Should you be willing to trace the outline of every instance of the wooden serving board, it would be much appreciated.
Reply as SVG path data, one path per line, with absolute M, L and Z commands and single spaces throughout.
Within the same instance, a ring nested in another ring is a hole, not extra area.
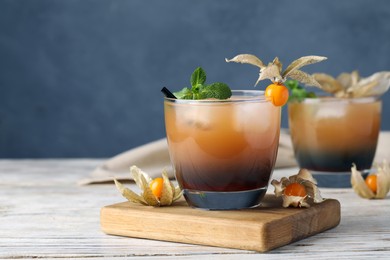
M 106 206 L 101 209 L 101 228 L 106 234 L 186 243 L 239 249 L 252 250 L 263 252 L 276 248 L 307 237 L 337 226 L 340 221 L 340 203 L 336 200 L 330 199 L 309 208 L 282 208 L 282 200 L 268 194 L 263 200 L 262 205 L 253 209 L 221 211 L 213 211 L 190 208 L 184 200 L 176 202 L 173 206 L 156 208 L 148 206 L 144 206 L 127 202 Z

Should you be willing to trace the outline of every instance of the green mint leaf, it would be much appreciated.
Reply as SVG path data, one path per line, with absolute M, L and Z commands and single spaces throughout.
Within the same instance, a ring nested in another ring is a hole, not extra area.
M 191 89 L 193 94 L 192 99 L 196 100 L 203 99 L 204 99 L 201 94 L 202 91 L 204 87 L 202 84 L 197 84 L 197 85 L 192 87 L 192 89 Z
M 220 99 L 226 99 L 231 97 L 232 93 L 228 85 L 219 82 L 208 85 L 205 85 L 206 78 L 206 74 L 204 70 L 200 67 L 198 67 L 191 76 L 191 88 L 186 87 L 179 91 L 172 93 L 179 99 L 191 99 L 195 100 L 211 98 Z
M 204 70 L 200 67 L 199 67 L 192 73 L 190 81 L 193 88 L 199 84 L 203 85 L 205 83 L 206 79 L 206 74 Z
M 306 90 L 304 89 L 296 88 L 291 90 L 291 100 L 297 101 L 299 102 L 303 101 L 306 97 Z
M 192 89 L 191 89 L 194 94 L 197 94 L 201 92 L 204 87 L 202 84 L 197 84 L 197 85 L 192 87 Z
M 182 99 L 191 99 L 193 98 L 193 94 L 191 90 L 192 89 L 190 89 L 186 87 L 184 88 L 180 91 L 172 93 L 177 97 L 175 98 Z
M 298 81 L 294 80 L 288 80 L 285 82 L 285 86 L 291 90 L 295 89 L 300 88 Z
M 289 80 L 285 82 L 285 86 L 290 90 L 289 102 L 298 101 L 296 102 L 301 102 L 306 98 L 313 98 L 317 97 L 315 93 L 313 92 L 307 92 L 307 90 L 303 87 L 299 85 L 298 81 L 294 80 Z
M 226 99 L 230 98 L 232 94 L 231 90 L 228 86 L 227 84 L 218 82 L 210 85 L 204 86 L 200 93 L 200 97 L 203 99 L 207 98 Z

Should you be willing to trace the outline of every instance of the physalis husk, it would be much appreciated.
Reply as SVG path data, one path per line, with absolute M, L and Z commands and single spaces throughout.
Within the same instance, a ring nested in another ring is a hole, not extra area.
M 258 80 L 255 84 L 256 85 L 262 80 L 266 79 L 270 79 L 274 83 L 283 83 L 288 78 L 296 80 L 302 83 L 307 85 L 320 87 L 320 84 L 310 75 L 300 70 L 301 67 L 326 60 L 328 58 L 321 56 L 313 56 L 315 55 L 301 57 L 294 61 L 282 72 L 282 64 L 277 57 L 271 62 L 266 65 L 257 57 L 253 55 L 249 54 L 240 54 L 231 59 L 225 59 L 226 62 L 232 62 L 248 64 L 254 65 L 260 69 Z
M 368 186 L 363 178 L 361 172 L 357 171 L 356 165 L 353 165 L 351 169 L 352 174 L 351 175 L 351 185 L 354 190 L 360 197 L 370 199 L 384 199 L 390 190 L 390 166 L 385 159 L 382 164 L 375 167 L 377 172 L 376 175 L 376 192 L 372 191 Z
M 355 98 L 368 97 L 373 96 L 378 97 L 384 94 L 390 87 L 390 71 L 384 71 L 375 73 L 368 77 L 362 79 L 357 70 L 350 73 L 342 73 L 336 78 L 324 73 L 316 73 L 312 75 L 315 80 L 320 83 L 319 87 L 323 90 L 334 95 L 335 97 L 344 98 Z
M 134 203 L 138 203 L 151 206 L 157 207 L 162 206 L 166 206 L 170 205 L 181 197 L 182 193 L 181 189 L 177 186 L 175 187 L 173 183 L 169 180 L 167 172 L 164 170 L 162 173 L 163 185 L 161 194 L 161 198 L 156 197 L 150 187 L 150 183 L 153 181 L 151 177 L 136 166 L 131 166 L 130 169 L 131 174 L 135 182 L 140 189 L 142 193 L 138 194 L 127 188 L 122 185 L 121 183 L 114 179 L 116 186 L 120 192 L 125 198 Z
M 270 183 L 275 187 L 275 195 L 283 198 L 283 207 L 290 207 L 288 206 L 297 207 L 310 207 L 309 200 L 310 199 L 315 203 L 320 203 L 325 199 L 323 199 L 317 186 L 316 187 L 317 182 L 312 176 L 310 172 L 306 169 L 300 169 L 299 173 L 295 175 L 290 176 L 289 178 L 283 177 L 280 181 L 274 180 Z

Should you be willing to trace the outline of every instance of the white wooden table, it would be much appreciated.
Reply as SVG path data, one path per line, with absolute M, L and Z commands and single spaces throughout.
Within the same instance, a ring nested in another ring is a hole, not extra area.
M 390 259 L 390 196 L 383 200 L 367 200 L 359 198 L 351 189 L 321 189 L 323 196 L 337 199 L 341 202 L 342 216 L 340 225 L 333 229 L 263 254 L 255 252 L 157 241 L 105 235 L 100 229 L 99 216 L 101 207 L 124 200 L 112 184 L 106 184 L 86 186 L 78 186 L 77 181 L 87 176 L 103 160 L 81 159 L 70 160 L 0 160 L 0 259 L 17 258 L 98 258 L 187 259 L 198 259 L 202 257 L 209 259 L 225 258 L 230 259 L 322 259 L 335 258 L 339 259 L 362 258 Z M 274 178 L 295 174 L 297 169 L 275 170 Z

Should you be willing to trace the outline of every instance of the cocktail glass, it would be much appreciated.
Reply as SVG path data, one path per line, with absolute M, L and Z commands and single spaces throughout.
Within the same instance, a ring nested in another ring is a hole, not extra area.
M 232 91 L 232 98 L 225 100 L 184 100 L 165 98 L 164 105 L 166 131 L 170 156 L 179 186 L 183 189 L 185 198 L 190 206 L 207 209 L 237 209 L 254 207 L 258 205 L 265 194 L 273 171 L 278 149 L 280 126 L 280 119 L 281 109 L 266 100 L 262 91 Z
M 371 168 L 375 154 L 380 129 L 381 113 L 381 101 L 375 97 L 359 98 L 348 98 L 322 97 L 320 98 L 307 98 L 301 102 L 292 102 L 288 103 L 289 124 L 295 157 L 300 167 L 310 170 L 318 182 L 318 186 L 329 187 L 350 187 L 350 176 L 352 164 L 356 164 L 357 168 L 361 171 L 366 171 Z

